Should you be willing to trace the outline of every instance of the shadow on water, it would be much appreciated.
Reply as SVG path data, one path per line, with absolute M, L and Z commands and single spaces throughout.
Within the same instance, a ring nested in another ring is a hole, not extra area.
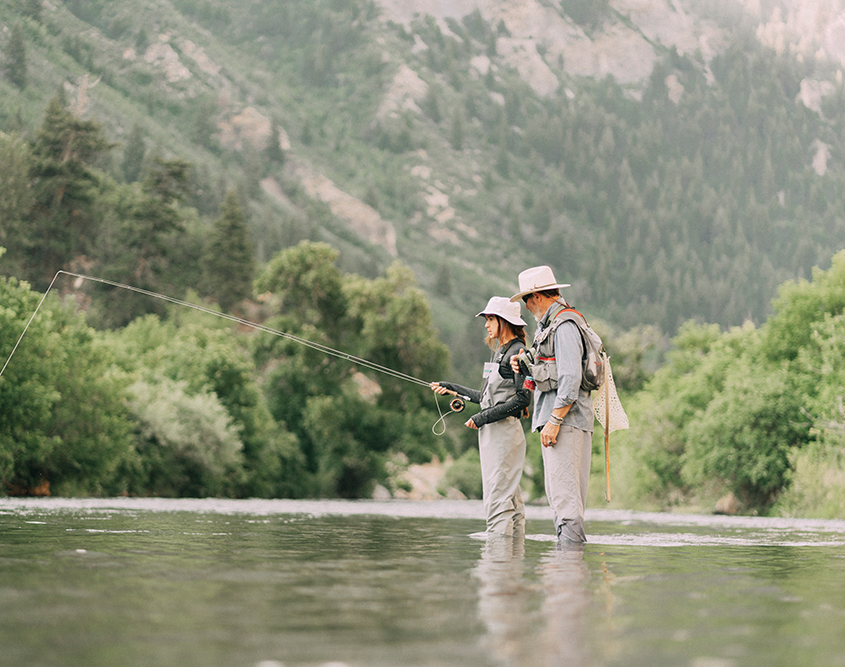
M 148 665 L 277 667 L 336 666 L 639 666 L 744 667 L 748 665 L 845 665 L 845 522 L 822 523 L 594 513 L 588 523 L 589 545 L 561 551 L 547 533 L 552 523 L 545 516 L 529 515 L 527 538 L 476 539 L 484 524 L 479 504 L 404 504 L 183 501 L 51 501 L 0 501 L 0 665 Z

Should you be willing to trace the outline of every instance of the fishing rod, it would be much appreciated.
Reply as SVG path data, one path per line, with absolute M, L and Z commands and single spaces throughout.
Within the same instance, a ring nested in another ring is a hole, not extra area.
M 295 342 L 309 348 L 340 359 L 346 360 L 373 371 L 422 386 L 430 387 L 431 383 L 360 357 L 276 329 L 200 305 L 134 286 L 105 279 L 64 270 L 58 270 L 28 321 L 0 372 L 1 378 L 30 326 L 60 275 L 72 276 L 78 279 L 95 282 L 113 287 L 127 290 L 178 305 L 190 308 Z M 450 409 L 454 412 L 463 411 L 467 397 L 463 397 L 454 392 L 450 392 L 457 397 L 450 402 Z M 441 411 L 435 395 L 435 399 L 440 417 L 433 428 L 446 417 Z M 443 429 L 438 435 L 445 431 L 445 421 Z

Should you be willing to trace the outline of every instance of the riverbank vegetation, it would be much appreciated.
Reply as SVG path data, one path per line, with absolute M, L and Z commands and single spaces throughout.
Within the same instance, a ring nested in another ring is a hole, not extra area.
M 520 268 L 546 262 L 572 287 L 566 294 L 605 338 L 633 428 L 611 437 L 613 506 L 712 509 L 717 499 L 734 498 L 733 511 L 832 516 L 845 514 L 841 340 L 845 191 L 843 90 L 827 64 L 769 52 L 740 24 L 724 32 L 726 48 L 705 63 L 699 55 L 662 50 L 650 79 L 639 88 L 567 75 L 563 63 L 546 62 L 563 85 L 541 97 L 503 55 L 508 26 L 487 24 L 479 12 L 443 25 L 421 16 L 403 25 L 380 20 L 377 5 L 357 0 L 258 2 L 234 13 L 223 0 L 178 0 L 157 6 L 119 1 L 0 5 L 0 18 L 7 26 L 0 91 L 0 270 L 0 349 L 8 355 L 59 267 L 217 308 L 428 381 L 447 377 L 473 385 L 488 352 L 475 314 L 491 294 L 509 294 Z M 61 276 L 0 381 L 0 493 L 360 497 L 379 483 L 394 491 L 396 462 L 458 459 L 448 484 L 478 496 L 473 433 L 454 426 L 440 439 L 430 429 L 440 415 L 425 388 L 355 367 L 354 363 L 132 291 Z M 362 227 L 315 194 L 326 177 L 367 214 Z M 532 498 L 543 495 L 539 444 L 532 439 L 524 485 Z M 603 459 L 598 432 L 591 505 L 603 504 Z M 423 95 L 390 98 L 403 81 Z M 600 17 L 580 19 L 599 31 Z
M 241 331 L 226 320 L 179 306 L 139 316 L 125 327 L 100 331 L 90 328 L 76 298 L 50 293 L 0 380 L 0 476 L 7 494 L 213 496 L 237 497 L 368 496 L 376 482 L 387 483 L 385 465 L 391 455 L 401 452 L 407 461 L 419 463 L 448 452 L 430 429 L 439 416 L 428 388 L 398 378 L 365 375 L 354 363 L 273 334 Z M 263 295 L 260 318 L 266 327 L 357 356 L 419 378 L 440 378 L 445 372 L 448 351 L 436 338 L 427 302 L 407 269 L 397 264 L 376 280 L 341 275 L 334 264 L 338 252 L 326 245 L 305 242 L 278 255 L 256 281 Z M 0 338 L 5 349 L 11 350 L 41 298 L 27 283 L 5 277 L 3 284 Z M 136 300 L 151 300 L 148 296 L 130 293 Z
M 617 463 L 615 488 L 620 506 L 648 505 L 667 508 L 691 504 L 713 509 L 717 499 L 730 494 L 736 504 L 732 511 L 757 512 L 799 516 L 837 517 L 845 515 L 845 409 L 843 405 L 845 370 L 845 252 L 839 252 L 828 271 L 814 270 L 813 280 L 783 283 L 774 304 L 774 314 L 759 328 L 750 323 L 722 332 L 718 326 L 687 323 L 675 338 L 667 360 L 640 392 L 630 395 L 628 405 L 632 425 L 630 431 L 615 433 Z
M 377 482 L 390 486 L 387 461 L 400 452 L 414 463 L 455 453 L 456 441 L 435 439 L 429 428 L 437 418 L 426 389 L 392 378 L 366 375 L 352 363 L 271 334 L 237 331 L 228 321 L 178 306 L 140 315 L 124 328 L 95 330 L 78 307 L 87 295 L 81 288 L 59 300 L 59 288 L 46 301 L 0 381 L 0 473 L 7 493 L 76 495 L 253 496 L 366 496 Z M 773 316 L 759 328 L 750 323 L 723 333 L 717 325 L 685 324 L 674 339 L 665 364 L 636 391 L 641 361 L 632 361 L 622 347 L 614 358 L 632 428 L 612 436 L 614 507 L 710 508 L 718 497 L 732 493 L 739 511 L 812 516 L 842 516 L 845 415 L 842 405 L 845 368 L 845 251 L 835 256 L 831 270 L 814 272 L 814 279 L 783 284 Z M 342 275 L 336 267 L 337 251 L 327 245 L 304 242 L 277 255 L 255 280 L 255 312 L 267 326 L 424 378 L 442 377 L 448 357 L 432 326 L 428 304 L 408 270 L 398 264 L 377 280 Z M 3 280 L 0 340 L 10 349 L 41 297 L 14 277 Z M 450 482 L 470 495 L 478 494 L 472 449 L 454 468 Z M 525 486 L 533 497 L 543 493 L 539 446 L 532 438 Z M 597 504 L 603 487 L 599 428 L 592 493 Z M 129 292 L 120 298 L 151 301 L 150 297 Z M 135 307 L 155 310 L 157 302 Z
M 268 333 L 239 331 L 226 320 L 178 306 L 140 316 L 123 328 L 99 331 L 91 328 L 78 308 L 82 291 L 62 302 L 53 291 L 27 333 L 0 381 L 0 473 L 7 493 L 21 494 L 211 496 L 244 497 L 367 496 L 376 484 L 395 485 L 388 472 L 397 453 L 412 463 L 459 453 L 460 442 L 435 437 L 430 429 L 437 417 L 426 388 L 357 368 L 352 362 Z M 737 503 L 730 511 L 828 517 L 841 516 L 845 507 L 845 414 L 842 391 L 845 379 L 845 252 L 838 253 L 828 271 L 815 270 L 813 280 L 784 283 L 774 305 L 775 314 L 759 328 L 750 323 L 724 332 L 717 326 L 688 322 L 674 339 L 665 363 L 639 389 L 622 393 L 632 429 L 612 434 L 613 507 L 712 509 L 717 499 L 729 494 Z M 253 302 L 265 326 L 423 378 L 442 377 L 449 357 L 431 324 L 429 305 L 407 269 L 397 264 L 376 280 L 341 275 L 336 266 L 337 252 L 328 245 L 304 242 L 275 256 L 254 283 L 262 298 Z M 13 277 L 3 280 L 0 340 L 10 348 L 41 297 Z M 470 495 L 477 495 L 477 456 L 471 447 L 448 474 L 447 481 Z M 543 493 L 539 446 L 532 436 L 525 485 L 531 497 Z M 599 505 L 603 486 L 602 431 L 597 427 L 592 502 Z M 617 361 L 622 388 L 630 366 L 623 353 Z

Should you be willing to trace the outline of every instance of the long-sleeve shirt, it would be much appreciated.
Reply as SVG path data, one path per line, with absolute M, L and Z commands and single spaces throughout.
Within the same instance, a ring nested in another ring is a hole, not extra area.
M 594 418 L 590 393 L 580 389 L 582 368 L 581 361 L 584 351 L 581 335 L 575 322 L 569 321 L 560 324 L 555 331 L 554 346 L 558 380 L 557 390 L 542 392 L 534 391 L 535 407 L 532 420 L 532 430 L 536 431 L 541 430 L 550 417 L 553 409 L 570 405 L 572 406 L 562 422 L 583 431 L 592 433 Z M 542 332 L 545 316 L 541 320 L 537 330 Z

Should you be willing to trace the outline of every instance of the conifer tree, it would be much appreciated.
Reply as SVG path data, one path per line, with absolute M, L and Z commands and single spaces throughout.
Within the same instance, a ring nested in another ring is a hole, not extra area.
M 439 266 L 435 282 L 435 292 L 442 296 L 447 296 L 451 295 L 452 289 L 452 284 L 451 273 L 448 265 L 446 262 L 442 262 Z
M 26 85 L 27 77 L 26 46 L 22 30 L 19 25 L 15 25 L 12 32 L 6 47 L 6 54 L 7 65 L 6 72 L 8 80 L 18 88 L 23 89 Z
M 463 119 L 459 110 L 456 110 L 452 116 L 450 139 L 451 146 L 455 150 L 460 152 L 463 148 L 463 140 L 464 136 Z
M 442 119 L 442 116 L 440 110 L 440 104 L 438 92 L 434 85 L 429 85 L 425 96 L 422 102 L 422 108 L 424 112 L 435 124 L 439 124 Z
M 28 16 L 37 21 L 40 21 L 42 6 L 41 0 L 24 0 L 22 8 L 22 13 L 27 16 Z
M 48 104 L 42 124 L 36 132 L 32 153 L 33 159 L 31 174 L 34 185 L 33 191 L 35 202 L 31 218 L 29 245 L 29 269 L 26 277 L 31 280 L 49 279 L 75 256 L 87 252 L 97 233 L 95 221 L 89 211 L 99 179 L 92 166 L 100 154 L 111 147 L 98 123 L 79 119 L 67 110 L 64 92 L 61 88 Z
M 10 252 L 3 260 L 6 275 L 10 274 L 10 257 L 15 261 L 20 259 L 22 240 L 25 228 L 25 221 L 31 209 L 33 201 L 30 185 L 30 170 L 31 158 L 29 147 L 18 138 L 0 135 L 0 182 L 3 186 L 0 190 L 0 244 Z M 14 271 L 10 275 L 18 275 Z
M 136 123 L 133 127 L 125 148 L 122 169 L 127 182 L 130 183 L 137 181 L 142 169 L 146 149 L 144 141 L 144 133 L 140 126 Z
M 284 151 L 281 147 L 281 140 L 279 127 L 277 123 L 273 121 L 271 128 L 271 135 L 267 146 L 265 149 L 265 155 L 270 161 L 278 163 L 280 165 L 284 164 L 285 159 L 285 155 Z
M 221 207 L 221 216 L 215 222 L 204 253 L 203 264 L 206 284 L 210 295 L 216 299 L 222 310 L 227 312 L 236 304 L 252 295 L 252 283 L 255 269 L 253 253 L 249 240 L 245 217 L 236 191 L 230 190 Z

